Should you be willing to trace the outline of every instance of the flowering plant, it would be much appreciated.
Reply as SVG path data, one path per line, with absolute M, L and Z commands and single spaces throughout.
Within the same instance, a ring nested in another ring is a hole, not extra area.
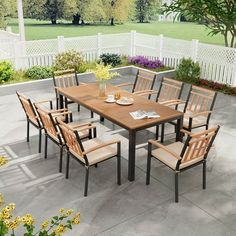
M 113 72 L 115 73 L 108 71 L 111 69 L 111 65 L 107 65 L 105 66 L 104 64 L 100 63 L 101 64 L 96 64 L 96 68 L 94 68 L 96 69 L 89 71 L 94 73 L 97 81 L 99 82 L 103 82 L 111 79 L 116 76 L 119 76 L 119 73 Z
M 73 225 L 80 224 L 80 213 L 77 213 L 71 217 L 73 213 L 73 209 L 66 210 L 63 208 L 60 209 L 58 216 L 54 216 L 49 220 L 45 220 L 42 224 L 40 229 L 35 232 L 35 228 L 34 223 L 35 223 L 35 219 L 31 214 L 27 214 L 21 217 L 19 216 L 14 217 L 13 212 L 16 206 L 13 202 L 3 207 L 4 201 L 3 195 L 0 192 L 0 236 L 10 235 L 12 236 L 16 236 L 16 230 L 22 225 L 25 231 L 24 236 L 60 236 L 64 233 L 69 229 L 71 230 Z M 8 162 L 5 157 L 0 156 L 0 166 L 4 165 Z
M 136 56 L 132 57 L 128 57 L 128 61 L 131 65 L 132 64 L 138 65 L 145 68 L 152 69 L 160 68 L 164 67 L 164 66 L 163 62 L 158 59 L 152 60 L 149 59 L 143 56 Z

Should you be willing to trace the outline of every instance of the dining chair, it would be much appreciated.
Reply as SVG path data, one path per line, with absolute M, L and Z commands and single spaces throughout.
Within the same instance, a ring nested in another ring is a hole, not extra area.
M 60 120 L 64 120 L 63 116 L 70 114 L 72 113 L 68 111 L 59 114 L 59 113 L 56 114 L 48 110 L 42 108 L 36 105 L 37 111 L 42 122 L 42 126 L 45 132 L 45 143 L 44 156 L 45 160 L 47 158 L 48 142 L 48 138 L 54 142 L 55 144 L 59 146 L 60 150 L 59 168 L 59 172 L 62 172 L 62 167 L 63 149 L 65 145 L 65 143 L 60 131 L 57 121 Z M 87 123 L 81 124 L 77 122 L 72 122 L 67 125 L 73 129 L 77 129 L 79 132 L 82 139 L 88 138 L 92 138 L 92 133 L 90 128 L 92 127 L 94 130 L 95 128 L 94 132 L 96 135 L 96 127 L 94 127 L 91 123 Z M 82 129 L 82 131 L 79 130 Z
M 120 140 L 115 140 L 117 139 L 106 141 L 106 142 L 96 137 L 86 141 L 82 142 L 80 133 L 76 130 L 74 130 L 67 124 L 59 120 L 58 123 L 67 148 L 67 161 L 66 174 L 66 178 L 69 178 L 69 169 L 70 155 L 81 164 L 85 167 L 86 172 L 85 177 L 84 196 L 87 196 L 88 191 L 88 187 L 89 169 L 92 166 L 116 156 L 117 158 L 117 184 L 120 185 L 121 183 L 121 144 Z
M 148 143 L 147 171 L 146 174 L 146 185 L 150 184 L 151 158 L 155 158 L 175 172 L 175 202 L 178 202 L 179 192 L 178 184 L 178 179 L 179 173 L 194 167 L 198 165 L 203 164 L 203 179 L 202 186 L 204 190 L 206 187 L 206 168 L 207 156 L 218 132 L 220 127 L 217 126 L 195 134 L 185 130 L 181 131 L 188 135 L 185 143 L 177 142 L 167 145 L 163 145 L 155 140 L 149 140 Z M 153 149 L 154 146 L 157 149 Z
M 132 86 L 132 93 L 139 95 L 139 94 L 146 95 L 143 93 L 148 92 L 148 99 L 150 99 L 151 95 L 152 94 L 150 94 L 153 89 L 156 77 L 156 76 L 155 72 L 150 71 L 146 70 L 138 69 L 134 83 L 130 83 L 130 82 L 117 85 L 117 87 L 121 87 Z
M 182 94 L 183 88 L 184 83 L 173 79 L 164 77 L 165 78 L 162 78 L 159 89 L 157 93 L 156 102 L 158 102 L 160 104 L 170 107 L 174 109 L 177 109 L 179 104 L 181 104 L 186 103 L 180 99 Z M 165 124 L 162 124 L 161 129 L 161 142 L 165 141 L 164 140 L 164 134 Z M 156 139 L 160 138 L 159 137 L 159 126 L 156 126 Z
M 23 93 L 16 92 L 17 95 L 24 111 L 26 116 L 27 122 L 27 142 L 29 142 L 30 124 L 34 126 L 35 128 L 39 130 L 39 139 L 38 152 L 41 153 L 41 149 L 42 131 L 43 129 L 42 124 L 38 115 L 35 107 L 33 102 L 32 102 L 30 98 L 22 94 Z M 53 109 L 53 105 L 51 100 L 46 100 L 42 101 L 39 101 L 38 104 L 40 104 L 49 103 L 50 107 L 50 109 Z
M 191 86 L 191 88 L 188 96 L 186 102 L 183 112 L 184 112 L 184 115 L 183 128 L 189 131 L 193 129 L 201 127 L 205 127 L 205 129 L 208 129 L 211 116 L 214 106 L 217 95 L 217 93 L 218 92 L 207 89 L 196 86 Z
M 62 88 L 67 87 L 78 86 L 81 84 L 85 84 L 83 83 L 79 83 L 79 82 L 76 71 L 73 68 L 72 70 L 68 70 L 54 71 L 53 74 L 53 80 L 55 89 L 56 97 L 56 103 L 57 109 L 59 106 L 59 95 L 56 88 Z M 74 103 L 74 102 L 68 99 L 65 99 L 64 101 L 65 105 L 64 107 L 68 108 L 68 104 Z M 80 106 L 78 103 L 78 111 L 80 111 Z M 91 118 L 93 118 L 93 112 L 91 112 Z

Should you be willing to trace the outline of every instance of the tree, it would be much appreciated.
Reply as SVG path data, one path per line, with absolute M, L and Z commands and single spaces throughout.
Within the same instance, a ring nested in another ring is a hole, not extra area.
M 133 6 L 134 2 L 133 0 L 103 0 L 104 11 L 105 13 L 106 19 L 110 21 L 110 25 L 114 25 L 115 20 L 120 21 L 128 20 L 129 14 Z
M 148 22 L 151 18 L 153 15 L 157 14 L 160 9 L 160 1 L 158 0 L 136 0 L 136 17 L 140 24 L 141 23 Z
M 5 28 L 7 23 L 6 22 L 7 18 L 12 16 L 16 16 L 17 15 L 16 6 L 16 2 L 13 0 L 1 0 L 0 3 L 0 28 Z
M 199 22 L 203 24 L 210 29 L 210 35 L 222 34 L 224 36 L 225 46 L 228 47 L 236 47 L 236 1 L 234 0 L 175 0 L 172 4 L 168 6 L 166 4 L 162 5 L 165 7 L 165 12 L 169 13 L 172 12 L 178 12 L 195 21 Z
M 25 16 L 36 19 L 41 20 L 51 20 L 52 25 L 53 24 L 56 24 L 58 19 L 63 17 L 64 5 L 64 0 L 40 0 L 42 1 L 34 0 L 25 0 L 24 4 L 24 8 Z

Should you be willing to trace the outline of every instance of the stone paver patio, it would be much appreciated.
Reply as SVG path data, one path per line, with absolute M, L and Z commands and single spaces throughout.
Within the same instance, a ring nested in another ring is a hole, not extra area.
M 160 235 L 164 236 L 175 235 L 236 235 L 236 140 L 236 97 L 218 94 L 214 113 L 210 124 L 218 124 L 222 126 L 208 158 L 207 175 L 207 189 L 202 191 L 202 166 L 197 167 L 185 172 L 180 175 L 180 203 L 174 203 L 174 175 L 168 168 L 156 161 L 152 161 L 151 185 L 146 186 L 145 182 L 147 147 L 146 143 L 149 138 L 154 138 L 154 128 L 139 132 L 138 137 L 136 172 L 136 179 L 133 183 L 127 180 L 128 135 L 126 131 L 106 120 L 104 123 L 99 123 L 99 118 L 96 114 L 92 121 L 98 126 L 98 136 L 108 140 L 112 136 L 122 140 L 122 186 L 117 186 L 116 181 L 116 159 L 102 163 L 96 168 L 92 168 L 90 173 L 88 197 L 83 197 L 84 168 L 72 159 L 70 177 L 67 181 L 64 177 L 65 162 L 63 166 L 63 173 L 58 173 L 59 148 L 50 142 L 48 160 L 43 159 L 43 154 L 37 154 L 38 137 L 36 129 L 32 128 L 30 143 L 26 143 L 26 125 L 25 116 L 15 94 L 0 96 L 0 112 L 1 116 L 0 129 L 0 155 L 5 155 L 11 160 L 9 165 L 0 169 L 0 192 L 4 194 L 7 201 L 17 203 L 16 213 L 21 215 L 30 212 L 37 218 L 39 223 L 44 219 L 56 214 L 58 209 L 62 207 L 74 209 L 81 212 L 81 224 L 65 235 L 102 235 L 126 235 L 130 236 L 143 235 Z M 36 100 L 55 98 L 53 86 L 24 92 Z M 74 120 L 90 121 L 90 112 L 82 107 L 80 114 L 76 113 L 77 105 L 71 105 L 74 115 Z M 168 125 L 166 139 L 168 143 L 174 136 L 168 133 L 173 132 L 173 127 Z

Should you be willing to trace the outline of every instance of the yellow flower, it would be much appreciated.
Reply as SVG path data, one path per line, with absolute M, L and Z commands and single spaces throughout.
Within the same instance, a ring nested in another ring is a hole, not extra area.
M 15 229 L 20 225 L 21 221 L 20 217 L 16 217 L 15 220 L 9 222 L 8 228 L 13 229 Z
M 41 227 L 42 229 L 46 229 L 48 227 L 49 223 L 49 222 L 50 221 L 46 220 L 42 223 Z
M 8 161 L 4 156 L 0 156 L 0 166 L 2 166 L 8 163 Z
M 24 224 L 31 225 L 34 223 L 34 217 L 33 219 L 32 215 L 28 214 L 24 216 L 21 218 L 21 220 Z
M 74 210 L 71 209 L 67 210 L 67 211 L 65 215 L 68 216 L 72 214 L 74 212 L 72 211 Z
M 7 206 L 11 209 L 9 210 L 14 210 L 15 208 L 15 203 L 11 203 Z
M 66 227 L 62 224 L 59 224 L 57 228 L 54 230 L 55 236 L 61 236 L 63 232 L 64 233 L 66 231 Z
M 73 219 L 71 220 L 72 224 L 80 224 L 80 213 L 77 213 Z
M 2 194 L 0 194 L 0 204 L 1 206 L 4 202 L 4 198 Z
M 109 80 L 114 77 L 120 75 L 117 73 L 113 73 L 109 71 L 111 69 L 111 65 L 109 65 L 105 66 L 104 64 L 100 63 L 101 64 L 96 64 L 96 69 L 90 71 L 94 73 L 97 81 L 104 81 Z
M 65 210 L 66 209 L 62 208 L 59 210 L 60 214 L 64 214 Z

